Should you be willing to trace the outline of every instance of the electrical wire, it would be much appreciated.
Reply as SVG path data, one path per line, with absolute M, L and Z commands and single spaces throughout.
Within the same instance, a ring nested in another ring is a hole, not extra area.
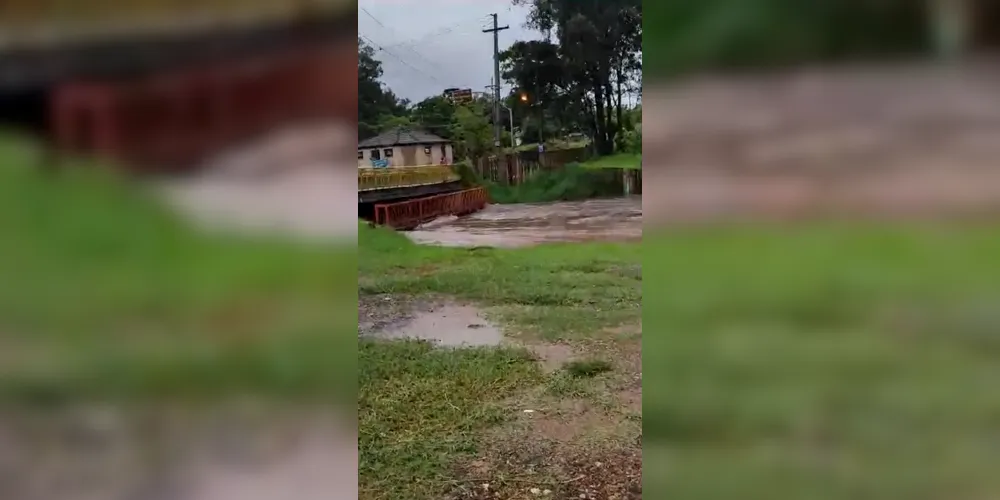
M 379 44 L 363 34 L 359 33 L 359 37 L 375 48 L 393 58 L 402 64 L 408 67 L 416 72 L 441 85 L 447 88 L 447 84 L 443 83 L 440 79 L 430 74 L 411 64 L 398 55 Z

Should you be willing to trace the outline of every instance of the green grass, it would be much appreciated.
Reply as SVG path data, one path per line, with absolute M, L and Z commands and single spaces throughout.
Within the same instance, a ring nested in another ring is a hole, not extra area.
M 572 201 L 603 197 L 621 196 L 624 190 L 621 175 L 613 170 L 586 168 L 574 163 L 558 169 L 546 169 L 538 170 L 520 184 L 512 186 L 486 183 L 492 200 L 496 203 L 506 204 L 511 203 L 532 203 L 558 201 Z
M 587 378 L 594 377 L 600 374 L 613 371 L 613 364 L 607 360 L 597 359 L 588 359 L 568 362 L 564 365 L 563 369 L 567 371 L 571 376 L 579 378 Z
M 358 264 L 359 294 L 446 295 L 491 307 L 499 319 L 519 330 L 549 339 L 578 338 L 637 318 L 641 311 L 641 275 L 636 271 L 640 264 L 640 247 L 633 244 L 557 244 L 518 249 L 476 249 L 448 248 L 416 245 L 401 235 L 385 229 L 360 225 L 359 230 L 359 247 L 363 250 Z
M 358 404 L 360 499 L 411 499 L 440 498 L 456 485 L 457 465 L 473 456 L 489 428 L 508 419 L 512 413 L 501 403 L 507 398 L 515 397 L 525 388 L 539 383 L 541 378 L 537 365 L 522 351 L 506 349 L 479 349 L 441 350 L 424 343 L 406 342 L 392 344 L 364 342 L 359 347 L 359 400 Z
M 994 473 L 998 452 L 992 441 L 1000 409 L 1000 394 L 993 383 L 1000 378 L 1000 316 L 996 308 L 1000 290 L 1000 229 L 993 227 L 885 227 L 823 224 L 809 227 L 678 229 L 668 234 L 646 235 L 643 264 L 648 289 L 643 306 L 647 333 L 643 340 L 645 388 L 643 396 L 644 468 L 664 472 L 646 476 L 647 494 L 670 491 L 674 497 L 706 499 L 923 499 L 992 498 L 1000 494 L 1000 478 Z
M 0 399 L 0 403 L 49 403 L 98 398 L 122 401 L 205 400 L 227 395 L 250 394 L 320 400 L 347 399 L 353 395 L 355 378 L 353 298 L 356 261 L 354 249 L 298 245 L 272 240 L 227 237 L 196 232 L 159 206 L 143 189 L 83 163 L 73 164 L 57 176 L 46 176 L 29 168 L 35 163 L 33 150 L 24 143 L 0 138 L 0 248 Z
M 580 164 L 580 166 L 585 168 L 614 169 L 627 169 L 634 170 L 641 169 L 642 158 L 641 154 L 631 153 L 620 153 L 612 155 L 599 157 Z
M 363 343 L 360 351 L 359 438 L 361 499 L 410 499 L 441 498 L 458 486 L 476 487 L 482 480 L 466 483 L 456 467 L 471 460 L 488 444 L 489 429 L 515 416 L 510 402 L 535 387 L 548 387 L 550 393 L 565 397 L 577 396 L 588 388 L 559 374 L 543 377 L 527 353 L 514 349 L 440 350 L 417 343 Z M 446 296 L 480 305 L 512 335 L 530 339 L 577 340 L 599 337 L 602 328 L 638 321 L 641 313 L 641 277 L 635 272 L 640 260 L 639 246 L 610 244 L 552 245 L 521 249 L 461 249 L 418 246 L 396 232 L 359 224 L 359 296 L 386 294 L 402 296 Z

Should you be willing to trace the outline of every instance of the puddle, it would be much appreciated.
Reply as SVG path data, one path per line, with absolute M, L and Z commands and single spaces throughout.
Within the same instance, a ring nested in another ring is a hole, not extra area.
M 395 339 L 409 339 L 426 340 L 445 347 L 490 347 L 500 345 L 503 339 L 502 331 L 484 320 L 476 308 L 468 306 L 446 305 L 427 311 L 416 313 L 412 319 L 400 326 L 388 329 L 378 334 L 380 338 Z
M 460 218 L 439 219 L 406 234 L 417 243 L 462 247 L 488 246 L 493 247 L 519 247 L 559 242 L 612 241 L 629 242 L 642 240 L 642 197 L 636 196 L 624 198 L 588 200 L 584 201 L 528 204 L 490 205 L 485 210 Z

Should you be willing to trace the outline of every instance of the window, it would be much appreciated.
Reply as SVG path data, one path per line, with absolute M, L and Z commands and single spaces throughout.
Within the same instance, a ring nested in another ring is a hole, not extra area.
M 388 148 L 384 149 L 384 154 L 385 158 L 392 158 L 393 156 L 393 149 L 391 148 Z
M 370 151 L 370 158 L 373 160 L 377 160 L 381 159 L 381 158 L 379 150 L 375 149 Z
M 360 159 L 364 159 L 364 152 L 361 150 L 358 151 L 358 157 L 357 157 L 360 161 Z
M 431 153 L 431 147 L 429 146 L 425 146 L 424 149 L 424 153 L 428 155 L 432 154 Z

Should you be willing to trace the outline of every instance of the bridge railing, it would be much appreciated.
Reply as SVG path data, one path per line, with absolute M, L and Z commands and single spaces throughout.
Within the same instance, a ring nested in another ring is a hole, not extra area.
M 359 168 L 358 177 L 358 191 L 367 191 L 438 184 L 459 181 L 461 177 L 448 166 L 422 166 L 419 167 Z

